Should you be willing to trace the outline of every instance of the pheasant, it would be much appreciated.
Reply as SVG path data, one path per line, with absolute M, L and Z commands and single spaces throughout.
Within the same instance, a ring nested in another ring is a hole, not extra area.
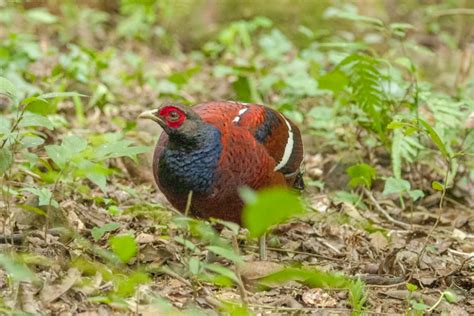
M 157 143 L 153 159 L 153 175 L 159 188 L 173 206 L 181 212 L 185 210 L 189 193 L 192 190 L 192 198 L 189 211 L 191 215 L 201 218 L 216 218 L 241 224 L 243 204 L 238 191 L 239 187 L 247 186 L 255 190 L 275 186 L 284 186 L 302 190 L 304 185 L 300 168 L 303 157 L 303 146 L 300 131 L 294 123 L 277 111 L 262 105 L 233 102 L 208 102 L 191 107 L 175 104 L 165 104 L 154 110 L 144 112 L 138 117 L 150 119 L 158 123 L 164 130 Z M 264 251 L 265 241 L 260 239 L 260 256 L 265 257 Z

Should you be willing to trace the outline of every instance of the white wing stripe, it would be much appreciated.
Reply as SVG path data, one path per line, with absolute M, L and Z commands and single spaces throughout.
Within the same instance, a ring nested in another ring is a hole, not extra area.
M 240 110 L 239 110 L 238 114 L 232 121 L 232 122 L 237 123 L 239 122 L 241 117 L 248 109 L 246 106 L 245 108 L 244 108 Z
M 284 116 L 282 115 L 283 118 L 288 128 L 288 139 L 285 148 L 284 153 L 281 160 L 275 168 L 274 170 L 276 171 L 284 167 L 288 162 L 291 156 L 293 149 L 294 143 L 293 132 L 291 126 Z

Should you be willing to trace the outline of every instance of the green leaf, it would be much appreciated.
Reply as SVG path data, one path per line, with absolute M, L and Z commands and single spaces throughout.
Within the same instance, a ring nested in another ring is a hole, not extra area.
M 443 293 L 444 298 L 450 303 L 455 303 L 459 301 L 460 299 L 453 291 L 449 290 L 445 290 Z
M 413 301 L 411 302 L 411 306 L 412 306 L 414 310 L 421 311 L 425 311 L 429 309 L 429 306 L 425 304 L 420 302 Z
M 431 125 L 422 119 L 421 118 L 417 120 L 423 125 L 423 126 L 426 130 L 430 136 L 431 139 L 435 144 L 438 148 L 442 154 L 444 158 L 449 159 L 450 159 L 450 156 L 447 150 L 445 145 L 436 131 Z
M 8 148 L 0 148 L 0 176 L 3 176 L 6 171 L 12 166 L 13 162 L 13 156 L 11 152 Z
M 193 275 L 196 275 L 200 273 L 201 269 L 201 261 L 194 257 L 191 257 L 188 262 L 189 270 Z
M 71 135 L 64 138 L 61 145 L 67 152 L 69 157 L 71 157 L 75 154 L 79 153 L 83 151 L 87 148 L 87 141 L 84 139 L 76 135 Z
M 120 224 L 113 222 L 105 224 L 101 227 L 95 227 L 91 230 L 91 234 L 93 238 L 96 242 L 100 240 L 106 233 L 113 231 L 119 228 L 120 226 Z
M 39 95 L 38 97 L 44 99 L 55 98 L 59 98 L 78 97 L 87 97 L 86 95 L 75 92 L 54 92 L 52 93 L 48 93 Z
M 415 201 L 425 196 L 424 192 L 420 190 L 412 190 L 408 192 L 408 194 L 413 201 Z
M 126 235 L 120 235 L 109 238 L 109 243 L 113 251 L 122 262 L 126 263 L 132 258 L 136 255 L 137 249 L 137 245 L 135 240 L 133 236 L 128 234 Z
M 320 89 L 330 90 L 336 93 L 343 91 L 348 84 L 349 80 L 344 72 L 338 70 L 334 70 L 334 71 L 328 73 L 324 75 L 319 78 L 318 83 Z
M 192 251 L 195 251 L 197 248 L 197 246 L 192 242 L 191 241 L 178 236 L 174 238 L 175 241 L 181 244 Z
M 54 127 L 50 120 L 46 117 L 41 115 L 29 112 L 25 112 L 22 119 L 18 125 L 20 127 L 44 127 L 48 129 L 52 130 Z
M 252 102 L 252 93 L 249 79 L 248 78 L 243 76 L 239 76 L 237 80 L 232 84 L 234 91 L 236 95 L 236 99 L 242 102 Z
M 48 155 L 54 162 L 58 167 L 63 168 L 64 168 L 69 158 L 65 149 L 62 147 L 58 145 L 47 145 L 46 147 L 45 145 L 45 150 Z
M 28 282 L 36 280 L 36 277 L 32 271 L 25 265 L 4 254 L 0 254 L 0 264 L 6 272 L 6 273 L 10 275 L 12 279 L 19 282 L 22 281 Z
M 218 246 L 208 246 L 205 248 L 212 252 L 235 263 L 243 263 L 243 258 L 238 255 L 231 249 Z
M 5 78 L 0 76 L 0 95 L 4 95 L 11 99 L 12 101 L 17 102 L 18 98 L 18 92 L 15 86 L 9 80 Z
M 31 22 L 37 22 L 45 24 L 52 24 L 58 21 L 58 17 L 52 14 L 45 8 L 33 8 L 35 9 L 31 9 L 26 12 L 26 16 L 30 23 Z
M 434 190 L 440 191 L 444 191 L 444 185 L 437 181 L 433 181 L 431 185 Z
M 393 177 L 390 177 L 386 179 L 384 188 L 383 195 L 389 195 L 394 193 L 399 194 L 410 191 L 411 187 L 410 183 L 407 181 L 402 179 L 398 179 Z
M 54 114 L 56 111 L 56 107 L 46 100 L 44 99 L 34 97 L 32 100 L 28 100 L 27 104 L 23 101 L 22 103 L 25 104 L 25 110 L 34 113 L 41 115 L 45 115 Z
M 234 281 L 235 283 L 239 283 L 239 280 L 233 271 L 221 265 L 215 264 L 206 264 L 205 267 L 206 269 L 214 272 L 221 275 L 226 277 Z
M 407 282 L 406 287 L 409 292 L 415 292 L 418 288 L 418 286 L 414 284 L 410 283 L 408 283 Z
M 38 205 L 41 206 L 48 206 L 50 205 L 57 208 L 59 205 L 57 201 L 53 198 L 53 194 L 49 189 L 44 187 L 42 188 L 34 188 L 28 187 L 30 188 L 26 188 L 22 189 L 22 191 L 26 191 L 32 193 L 37 196 L 39 200 Z
M 314 288 L 348 288 L 351 284 L 351 280 L 342 274 L 326 272 L 315 269 L 299 268 L 285 268 L 277 272 L 264 277 L 261 282 L 264 284 L 272 283 L 270 284 L 280 284 L 289 281 L 295 281 Z
M 265 189 L 257 193 L 252 194 L 249 189 L 241 189 L 240 192 L 241 196 L 245 203 L 245 206 L 243 212 L 243 222 L 245 227 L 248 228 L 251 237 L 255 237 L 263 235 L 271 226 L 281 223 L 292 216 L 303 213 L 305 211 L 301 202 L 297 195 L 295 193 L 283 188 L 272 188 L 268 189 Z
M 365 186 L 370 189 L 372 182 L 376 175 L 376 170 L 371 166 L 364 163 L 360 163 L 362 164 L 357 164 L 350 167 L 346 170 L 347 174 L 351 177 L 349 184 L 352 188 L 359 186 Z

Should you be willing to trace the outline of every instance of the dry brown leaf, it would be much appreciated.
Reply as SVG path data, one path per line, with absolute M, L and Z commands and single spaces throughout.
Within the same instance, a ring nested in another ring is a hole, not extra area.
M 317 288 L 312 288 L 310 289 L 309 289 L 303 293 L 302 298 L 303 302 L 311 306 L 327 308 L 328 307 L 333 307 L 337 306 L 337 300 L 329 295 L 329 293 L 323 289 Z
M 40 294 L 40 298 L 43 303 L 46 304 L 53 302 L 70 289 L 71 289 L 76 282 L 80 279 L 81 275 L 80 271 L 74 268 L 68 269 L 67 275 L 62 281 L 61 283 L 53 285 L 47 284 L 44 286 Z
M 381 251 L 386 249 L 388 245 L 388 241 L 384 235 L 379 231 L 373 233 L 369 235 L 370 240 L 370 244 L 378 251 Z

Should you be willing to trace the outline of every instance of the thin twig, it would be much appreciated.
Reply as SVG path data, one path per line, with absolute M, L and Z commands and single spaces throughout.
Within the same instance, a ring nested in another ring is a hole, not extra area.
M 383 215 L 386 219 L 392 223 L 405 229 L 411 229 L 412 227 L 410 224 L 394 219 L 388 212 L 384 210 L 376 200 L 370 191 L 365 188 L 363 188 L 365 194 L 373 204 L 375 207 L 377 211 Z
M 243 304 L 247 304 L 248 300 L 246 290 L 242 280 L 240 268 L 240 263 L 238 262 L 234 262 L 234 269 L 238 280 L 237 284 L 240 294 L 241 299 Z M 239 248 L 237 240 L 237 238 L 234 234 L 232 237 L 232 246 L 235 254 L 239 256 Z

